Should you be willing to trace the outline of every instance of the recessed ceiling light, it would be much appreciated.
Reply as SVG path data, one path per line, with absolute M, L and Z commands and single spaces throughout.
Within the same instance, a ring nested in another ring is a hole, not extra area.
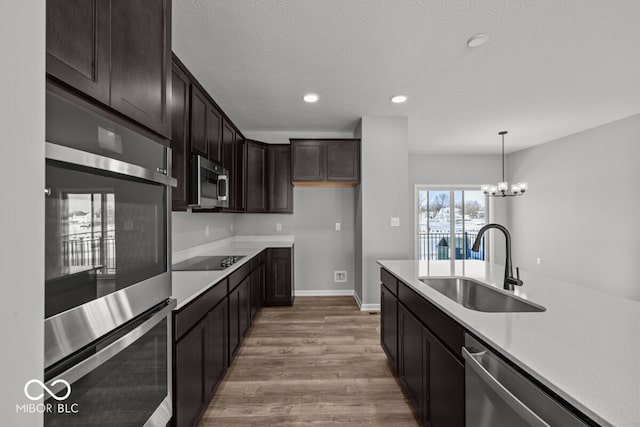
M 399 103 L 403 103 L 407 101 L 407 96 L 403 95 L 396 95 L 391 98 L 391 102 L 394 103 L 398 104 Z
M 303 100 L 306 102 L 311 103 L 315 103 L 319 98 L 317 94 L 310 93 L 305 95 L 304 94 Z
M 478 47 L 484 44 L 488 39 L 488 35 L 484 34 L 476 34 L 469 38 L 467 42 L 467 46 L 473 48 Z

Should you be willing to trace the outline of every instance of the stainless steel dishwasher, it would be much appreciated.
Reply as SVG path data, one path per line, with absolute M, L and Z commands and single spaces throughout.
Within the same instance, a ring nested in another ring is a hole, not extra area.
M 566 427 L 589 425 L 530 380 L 510 366 L 498 355 L 468 334 L 465 334 L 465 346 L 462 351 L 465 362 L 465 397 L 466 427 L 477 427 L 559 426 Z

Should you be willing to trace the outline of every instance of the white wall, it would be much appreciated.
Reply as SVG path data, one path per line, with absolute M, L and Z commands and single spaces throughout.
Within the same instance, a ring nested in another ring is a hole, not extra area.
M 241 235 L 285 234 L 295 236 L 295 249 L 294 266 L 296 291 L 318 294 L 325 294 L 353 293 L 354 285 L 354 218 L 354 188 L 314 187 L 308 188 L 294 187 L 294 214 L 244 214 L 236 216 L 235 224 L 236 234 Z M 347 271 L 347 283 L 334 283 L 334 272 L 337 270 Z M 335 225 L 338 221 L 341 225 L 341 231 L 335 231 Z M 277 233 L 276 228 L 277 223 L 282 224 L 282 231 Z
M 640 260 L 640 198 L 638 188 L 640 181 L 640 114 L 595 128 L 512 154 L 507 158 L 512 170 L 510 178 L 529 182 L 529 191 L 509 207 L 509 221 L 514 239 L 513 254 L 523 268 L 561 279 L 575 284 L 640 301 L 640 283 L 635 263 Z M 536 257 L 541 257 L 541 265 L 536 264 Z
M 29 379 L 43 379 L 44 356 L 43 320 L 44 316 L 44 120 L 45 72 L 45 1 L 5 1 L 0 4 L 0 48 L 3 63 L 0 81 L 0 126 L 2 130 L 0 181 L 2 185 L 0 220 L 0 265 L 3 305 L 0 311 L 0 338 L 2 345 L 0 360 L 2 383 L 0 390 L 0 411 L 3 425 L 17 427 L 42 425 L 42 415 L 16 413 L 16 404 L 29 403 L 22 390 Z
M 234 235 L 234 224 L 235 214 L 216 212 L 172 212 L 172 252 L 174 252 L 191 247 L 226 238 Z M 209 227 L 209 236 L 206 235 L 206 227 Z
M 362 295 L 357 295 L 365 308 L 378 306 L 380 301 L 379 268 L 376 261 L 380 259 L 412 259 L 413 218 L 409 203 L 410 197 L 408 187 L 408 121 L 406 117 L 363 117 L 361 123 L 361 161 L 360 205 L 357 212 L 361 216 L 362 238 L 361 244 L 362 280 Z M 400 218 L 400 227 L 390 227 L 390 220 L 393 216 Z

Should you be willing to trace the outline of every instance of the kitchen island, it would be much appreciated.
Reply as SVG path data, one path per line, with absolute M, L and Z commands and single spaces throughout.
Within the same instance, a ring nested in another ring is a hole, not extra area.
M 520 272 L 525 285 L 515 290 L 513 294 L 547 308 L 544 312 L 487 313 L 466 309 L 419 280 L 430 277 L 444 277 L 427 261 L 395 261 L 377 261 L 383 268 L 468 331 L 482 340 L 533 378 L 599 424 L 619 426 L 640 426 L 640 303 L 610 295 L 525 271 Z M 455 276 L 472 278 L 501 289 L 505 270 L 500 266 L 493 265 L 480 272 L 463 274 Z

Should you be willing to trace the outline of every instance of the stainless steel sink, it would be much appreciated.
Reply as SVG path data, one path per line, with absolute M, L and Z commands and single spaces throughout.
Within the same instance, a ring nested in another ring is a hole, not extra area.
M 471 279 L 451 277 L 453 278 L 431 278 L 421 279 L 421 281 L 457 303 L 472 310 L 486 312 L 538 312 L 547 311 L 544 307 L 503 292 L 493 287 Z

